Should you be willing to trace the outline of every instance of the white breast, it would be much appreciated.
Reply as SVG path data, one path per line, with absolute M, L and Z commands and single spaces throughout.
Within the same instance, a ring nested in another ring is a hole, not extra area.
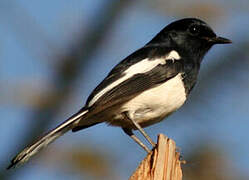
M 183 105 L 186 99 L 186 95 L 184 85 L 182 79 L 181 74 L 178 75 L 164 83 L 154 88 L 148 90 L 142 93 L 131 100 L 124 104 L 121 111 L 128 111 L 130 118 L 134 118 L 138 123 L 147 124 L 152 124 L 157 122 L 176 110 Z M 145 122 L 147 121 L 155 121 L 153 122 Z

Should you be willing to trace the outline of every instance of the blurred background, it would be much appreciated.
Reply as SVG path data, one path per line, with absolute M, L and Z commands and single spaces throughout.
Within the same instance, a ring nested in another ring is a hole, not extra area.
M 166 25 L 175 20 L 186 17 L 198 17 L 208 22 L 217 34 L 233 40 L 233 45 L 217 45 L 206 55 L 201 70 L 199 80 L 188 101 L 181 109 L 161 123 L 145 129 L 156 142 L 157 134 L 162 133 L 175 140 L 183 157 L 188 162 L 183 167 L 184 180 L 244 180 L 249 179 L 249 143 L 248 139 L 249 123 L 249 0 L 243 0 L 184 0 L 126 0 L 122 1 L 112 0 L 46 0 L 40 1 L 18 0 L 0 0 L 0 112 L 1 116 L 0 125 L 0 179 L 23 180 L 45 179 L 49 180 L 64 179 L 85 179 L 89 180 L 106 179 L 125 180 L 131 175 L 146 154 L 142 149 L 123 133 L 120 129 L 101 124 L 77 133 L 68 133 L 33 158 L 28 163 L 21 167 L 10 171 L 5 170 L 13 156 L 33 141 L 80 109 L 84 104 L 89 94 L 106 75 L 113 66 L 128 55 L 145 44 Z

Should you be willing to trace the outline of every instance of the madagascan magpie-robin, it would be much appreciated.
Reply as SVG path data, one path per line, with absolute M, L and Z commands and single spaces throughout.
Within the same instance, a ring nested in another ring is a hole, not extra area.
M 27 147 L 14 158 L 8 168 L 14 167 L 25 162 L 32 156 L 69 130 L 75 132 L 103 122 L 115 126 L 121 127 L 125 133 L 131 137 L 137 143 L 148 152 L 151 151 L 133 134 L 133 130 L 139 130 L 150 143 L 155 146 L 153 142 L 143 129 L 143 128 L 159 122 L 181 107 L 185 102 L 196 83 L 201 63 L 204 56 L 213 45 L 231 43 L 229 39 L 223 38 L 216 35 L 209 25 L 201 20 L 194 18 L 187 18 L 173 22 L 160 31 L 156 36 L 143 47 L 139 49 L 127 57 L 114 67 L 107 76 L 93 91 L 88 98 L 85 105 L 82 109 L 42 137 L 34 143 Z

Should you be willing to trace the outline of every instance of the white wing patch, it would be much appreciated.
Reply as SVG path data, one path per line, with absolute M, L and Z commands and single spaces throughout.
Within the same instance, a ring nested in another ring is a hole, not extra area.
M 180 60 L 181 56 L 180 58 L 179 54 L 174 50 L 172 51 L 167 55 L 166 60 L 174 60 L 172 61 L 176 60 Z
M 123 73 L 124 76 L 115 81 L 103 89 L 94 96 L 91 101 L 90 101 L 88 106 L 92 106 L 100 97 L 110 90 L 123 82 L 133 76 L 137 74 L 145 73 L 151 70 L 160 64 L 165 65 L 167 60 L 179 60 L 180 58 L 179 54 L 175 51 L 174 50 L 170 52 L 170 53 L 163 57 L 152 60 L 147 58 L 138 62 L 135 64 L 131 66 L 125 71 Z

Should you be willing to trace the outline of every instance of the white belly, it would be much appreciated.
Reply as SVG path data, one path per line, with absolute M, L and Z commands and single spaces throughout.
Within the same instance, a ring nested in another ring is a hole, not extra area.
M 182 80 L 181 74 L 178 75 L 164 83 L 156 87 L 146 91 L 137 96 L 123 105 L 121 109 L 122 112 L 127 111 L 130 117 L 137 121 L 137 122 L 143 126 L 145 126 L 156 123 L 156 122 L 160 121 L 168 115 L 175 111 L 185 103 L 186 97 L 185 89 Z

